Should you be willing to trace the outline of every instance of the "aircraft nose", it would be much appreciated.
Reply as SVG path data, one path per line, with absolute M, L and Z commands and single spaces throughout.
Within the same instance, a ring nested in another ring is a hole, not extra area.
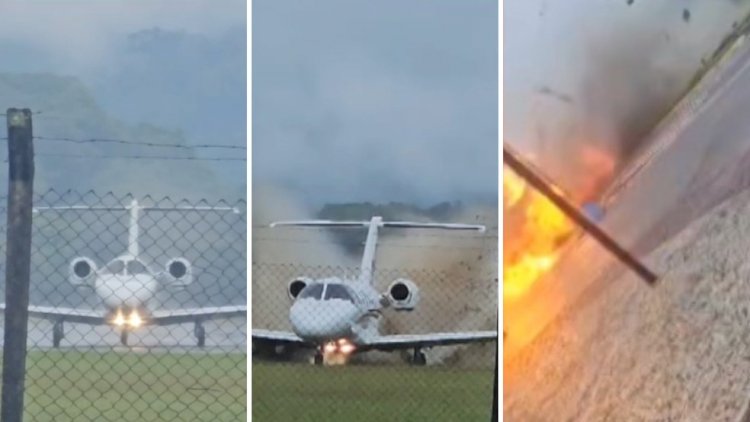
M 312 299 L 300 299 L 293 304 L 290 310 L 290 320 L 293 330 L 299 337 L 307 339 L 329 340 L 344 337 L 351 334 L 351 327 L 357 317 L 358 309 L 353 303 L 343 300 L 329 300 L 323 301 Z

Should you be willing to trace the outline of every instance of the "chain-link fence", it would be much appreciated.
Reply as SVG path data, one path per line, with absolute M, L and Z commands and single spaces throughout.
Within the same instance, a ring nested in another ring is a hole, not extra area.
M 24 421 L 237 421 L 246 419 L 246 204 L 193 202 L 88 193 L 50 191 L 34 199 L 28 333 L 24 405 Z M 6 210 L 1 209 L 0 222 L 6 222 Z M 3 233 L 0 255 L 5 258 Z M 4 289 L 4 271 L 0 283 Z
M 381 420 L 416 421 L 488 421 L 491 414 L 497 342 L 497 231 L 482 234 L 448 234 L 411 231 L 380 234 L 376 264 L 371 283 L 362 283 L 362 265 L 358 265 L 365 246 L 331 230 L 272 228 L 258 226 L 253 228 L 252 300 L 253 348 L 253 419 L 260 421 L 292 420 L 296 421 Z M 360 231 L 360 241 L 366 236 Z

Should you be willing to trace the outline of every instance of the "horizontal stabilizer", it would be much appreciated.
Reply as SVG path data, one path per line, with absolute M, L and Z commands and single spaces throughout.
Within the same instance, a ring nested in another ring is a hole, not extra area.
M 471 230 L 481 232 L 485 232 L 485 226 L 481 225 L 458 224 L 442 223 L 433 223 L 398 221 L 381 221 L 375 224 L 372 220 L 364 221 L 344 221 L 322 220 L 300 220 L 298 221 L 283 221 L 271 223 L 270 227 L 286 226 L 309 227 L 368 227 L 374 224 L 379 227 L 402 228 L 434 229 L 455 230 Z

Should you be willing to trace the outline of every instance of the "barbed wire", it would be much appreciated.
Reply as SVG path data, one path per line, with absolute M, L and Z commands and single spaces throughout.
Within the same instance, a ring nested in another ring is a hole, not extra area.
M 36 111 L 38 112 L 33 112 L 30 114 L 34 115 L 38 115 L 43 113 L 43 111 Z M 0 113 L 0 116 L 7 116 L 7 114 L 5 113 Z
M 169 156 L 147 155 L 114 155 L 75 154 L 53 153 L 36 153 L 35 156 L 46 157 L 75 158 L 86 159 L 118 159 L 141 160 L 175 160 L 198 161 L 229 161 L 246 162 L 246 157 L 187 157 Z M 7 162 L 7 158 L 3 162 Z
M 101 143 L 105 143 L 125 145 L 133 145 L 162 148 L 172 148 L 189 150 L 204 149 L 220 149 L 247 150 L 246 146 L 223 144 L 191 144 L 161 143 L 138 141 L 132 141 L 119 139 L 97 138 L 80 138 L 33 136 L 37 140 L 52 142 L 63 142 L 79 144 Z

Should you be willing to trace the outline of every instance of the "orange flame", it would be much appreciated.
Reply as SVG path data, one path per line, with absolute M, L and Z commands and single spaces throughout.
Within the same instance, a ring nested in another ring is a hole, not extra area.
M 509 208 L 517 204 L 522 198 L 526 189 L 526 184 L 524 180 L 506 166 L 503 166 L 503 189 L 504 207 Z
M 504 166 L 503 177 L 504 215 L 507 226 L 505 230 L 507 235 L 504 240 L 504 275 L 503 290 L 505 299 L 516 299 L 526 294 L 533 284 L 556 264 L 561 253 L 560 246 L 574 231 L 574 225 L 551 201 L 533 189 L 528 189 L 526 182 L 511 170 Z M 571 181 L 575 191 L 568 197 L 575 202 L 581 203 L 595 198 L 616 170 L 617 162 L 616 156 L 609 151 L 590 142 L 580 142 L 577 154 L 577 176 Z M 552 186 L 558 192 L 563 193 L 558 187 Z
M 573 232 L 573 225 L 561 211 L 547 198 L 535 191 L 526 191 L 525 181 L 504 166 L 503 178 L 504 200 L 504 210 L 506 214 L 522 212 L 522 226 L 509 228 L 514 233 L 504 247 L 503 292 L 505 299 L 514 299 L 524 295 L 539 277 L 553 267 L 559 257 L 559 247 L 562 241 Z

